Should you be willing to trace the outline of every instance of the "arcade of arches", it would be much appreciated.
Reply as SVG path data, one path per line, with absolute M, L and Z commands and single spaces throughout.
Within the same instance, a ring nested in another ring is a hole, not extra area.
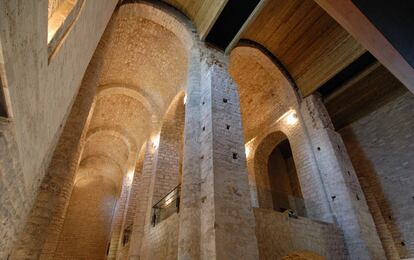
M 336 259 L 414 259 L 414 97 L 411 91 L 414 73 L 406 76 L 407 66 L 390 64 L 347 23 L 323 0 L 254 1 L 257 5 L 243 18 L 247 5 L 232 1 L 68 0 L 12 1 L 0 0 L 0 109 L 0 259 Z M 239 26 L 224 50 L 219 48 L 235 25 L 224 22 L 231 11 L 240 10 Z

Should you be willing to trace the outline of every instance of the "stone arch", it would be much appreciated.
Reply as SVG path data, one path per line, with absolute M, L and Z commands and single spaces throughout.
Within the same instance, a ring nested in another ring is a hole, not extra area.
M 114 136 L 120 138 L 126 146 L 127 146 L 130 153 L 133 152 L 137 151 L 137 145 L 131 134 L 127 131 L 118 126 L 114 125 L 116 126 L 96 127 L 88 130 L 85 140 L 85 143 L 87 143 L 89 139 L 96 135 L 103 135 Z
M 254 151 L 254 177 L 256 185 L 259 206 L 262 208 L 270 208 L 282 212 L 286 209 L 291 209 L 303 216 L 307 215 L 303 203 L 300 184 L 298 179 L 295 162 L 288 137 L 281 131 L 271 133 L 261 140 L 259 144 Z
M 131 13 L 137 14 L 145 19 L 147 19 L 159 24 L 175 34 L 182 42 L 189 52 L 193 45 L 196 42 L 197 32 L 196 28 L 190 20 L 183 14 L 175 8 L 165 3 L 161 2 L 157 2 L 130 0 L 122 1 L 122 5 L 129 5 L 127 9 Z
M 161 130 L 159 136 L 159 141 L 157 153 L 157 161 L 155 173 L 153 199 L 153 204 L 160 199 L 179 184 L 181 182 L 182 168 L 183 146 L 184 118 L 185 107 L 184 102 L 185 92 L 179 92 L 171 103 L 163 119 Z
M 120 94 L 132 97 L 144 105 L 148 112 L 153 116 L 155 116 L 155 120 L 158 121 L 161 117 L 161 112 L 159 107 L 162 107 L 162 104 L 158 104 L 141 88 L 125 84 L 119 83 L 112 83 L 103 85 L 99 86 L 99 91 L 96 97 L 96 99 L 111 95 Z
M 250 152 L 247 161 L 253 206 L 259 206 L 257 189 L 254 171 L 254 156 L 258 147 L 265 138 L 275 132 L 283 132 L 288 139 L 291 147 L 299 181 L 305 202 L 308 217 L 324 220 L 332 221 L 329 205 L 326 201 L 326 196 L 312 148 L 302 115 L 303 104 L 300 97 L 295 89 L 294 84 L 279 65 L 274 62 L 262 49 L 250 46 L 238 46 L 231 51 L 229 71 L 239 88 L 242 117 L 246 143 L 246 149 Z
M 229 71 L 239 88 L 240 102 L 244 131 L 245 129 L 245 137 L 246 141 L 250 140 L 263 131 L 262 129 L 266 130 L 287 112 L 293 109 L 298 110 L 299 106 L 299 99 L 292 82 L 286 75 L 284 71 L 268 56 L 262 50 L 255 47 L 247 46 L 238 46 L 231 51 L 230 59 Z

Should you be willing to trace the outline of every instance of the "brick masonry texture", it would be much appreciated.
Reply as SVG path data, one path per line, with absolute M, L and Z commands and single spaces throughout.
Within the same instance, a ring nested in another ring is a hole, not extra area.
M 414 101 L 411 93 L 407 93 L 337 133 L 319 96 L 301 97 L 287 74 L 263 52 L 255 47 L 237 46 L 228 56 L 206 45 L 200 40 L 195 28 L 182 14 L 161 2 L 124 1 L 115 8 L 117 1 L 85 0 L 78 17 L 52 58 L 48 59 L 46 39 L 47 17 L 62 4 L 62 0 L 41 0 L 36 4 L 0 0 L 5 7 L 0 16 L 2 45 L 5 49 L 5 70 L 13 104 L 14 117 L 9 121 L 0 121 L 0 224 L 0 259 L 226 259 L 396 259 L 413 256 L 414 219 L 412 186 L 413 122 Z M 299 219 L 273 210 L 275 204 L 269 171 L 269 157 L 276 146 L 285 139 L 289 141 L 298 181 L 305 208 Z M 151 222 L 153 204 L 181 183 L 180 211 L 153 226 Z M 131 229 L 129 241 L 125 244 L 123 239 L 127 229 Z
M 2 175 L 15 178 L 15 182 L 9 182 L 8 192 L 2 194 L 2 210 L 8 216 L 2 219 L 6 228 L 2 229 L 0 236 L 2 241 L 0 249 L 0 258 L 6 258 L 11 252 L 11 245 L 19 240 L 17 234 L 22 231 L 52 157 L 59 138 L 87 66 L 111 15 L 116 5 L 116 1 L 90 1 L 83 6 L 83 11 L 79 16 L 76 24 L 68 31 L 64 43 L 60 46 L 52 61 L 48 65 L 47 27 L 48 29 L 47 0 L 42 0 L 30 3 L 23 1 L 1 1 L 0 21 L 1 27 L 0 34 L 4 67 L 13 108 L 13 119 L 8 123 L 13 130 L 13 134 L 2 130 L 10 144 L 0 147 L 1 153 L 8 154 L 13 157 L 12 164 L 2 164 Z M 91 13 L 96 11 L 101 13 L 99 20 Z M 82 48 L 76 48 L 81 40 Z M 90 28 L 94 28 L 94 33 L 90 34 Z M 32 235 L 42 234 L 34 231 Z M 37 225 L 43 225 L 42 219 Z M 32 257 L 38 256 L 37 252 Z
M 106 244 L 111 228 L 111 217 L 113 214 L 116 202 L 117 192 L 115 184 L 104 180 L 102 176 L 97 178 L 85 179 L 78 182 L 74 188 L 69 206 L 67 212 L 63 229 L 60 235 L 59 243 L 55 255 L 55 259 L 103 259 L 106 249 Z
M 254 209 L 256 220 L 256 235 L 258 239 L 260 259 L 266 260 L 269 259 L 281 259 L 293 252 L 298 251 L 305 251 L 312 252 L 327 259 L 336 259 L 334 260 L 346 259 L 346 255 L 344 255 L 345 247 L 343 235 L 339 228 L 332 224 L 325 223 L 299 217 L 298 219 L 289 217 L 287 213 L 281 213 L 265 209 Z
M 374 217 L 378 231 L 382 239 L 383 244 L 389 258 L 394 259 L 414 257 L 414 201 L 413 197 L 414 183 L 414 163 L 413 159 L 414 147 L 414 136 L 413 132 L 414 122 L 413 116 L 414 106 L 414 96 L 408 92 L 391 101 L 376 111 L 357 121 L 340 131 L 365 194 L 367 198 L 371 213 Z

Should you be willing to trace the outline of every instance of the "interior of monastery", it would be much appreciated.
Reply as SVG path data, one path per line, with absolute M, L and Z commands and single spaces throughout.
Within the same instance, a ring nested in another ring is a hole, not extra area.
M 414 259 L 414 5 L 413 1 L 300 0 L 0 0 L 0 259 L 75 259 L 188 260 L 207 259 L 267 260 Z

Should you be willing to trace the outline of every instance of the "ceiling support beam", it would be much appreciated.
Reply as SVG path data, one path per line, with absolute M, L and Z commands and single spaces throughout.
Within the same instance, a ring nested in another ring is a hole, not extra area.
M 414 70 L 404 58 L 375 26 L 350 0 L 314 0 L 319 5 L 340 24 L 358 41 L 368 50 L 389 70 L 412 92 L 414 93 Z
M 235 36 L 225 50 L 225 54 L 229 54 L 231 51 L 237 44 L 241 38 L 241 36 L 249 25 L 253 22 L 265 5 L 268 0 L 260 0 L 259 2 L 248 18 L 246 20 Z

